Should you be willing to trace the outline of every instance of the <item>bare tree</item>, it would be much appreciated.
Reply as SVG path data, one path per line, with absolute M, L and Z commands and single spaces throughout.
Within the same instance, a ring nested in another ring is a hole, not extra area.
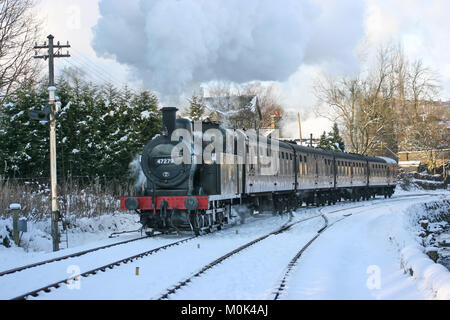
M 269 128 L 271 126 L 272 116 L 277 115 L 281 120 L 285 116 L 285 112 L 282 106 L 279 101 L 281 100 L 273 84 L 264 84 L 260 82 L 253 82 L 244 86 L 242 89 L 243 94 L 248 95 L 254 95 L 258 97 L 261 109 L 262 118 L 261 123 L 261 127 L 265 128 Z
M 39 22 L 32 12 L 35 4 L 34 0 L 0 0 L 0 102 L 2 106 L 5 100 L 20 84 L 25 79 L 35 76 L 37 72 L 36 65 L 33 58 L 33 46 L 37 40 L 39 29 Z
M 317 109 L 317 113 L 333 121 L 337 121 L 343 129 L 343 136 L 351 152 L 366 154 L 377 154 L 384 153 L 382 145 L 395 152 L 409 145 L 415 144 L 415 149 L 419 148 L 424 149 L 435 146 L 442 140 L 435 136 L 441 131 L 436 127 L 437 122 L 430 117 L 423 115 L 423 110 L 434 104 L 439 90 L 437 78 L 433 71 L 423 66 L 420 60 L 411 63 L 406 59 L 400 46 L 387 46 L 379 49 L 375 65 L 363 72 L 357 77 L 349 78 L 318 80 L 315 86 L 315 93 L 320 103 L 326 107 Z

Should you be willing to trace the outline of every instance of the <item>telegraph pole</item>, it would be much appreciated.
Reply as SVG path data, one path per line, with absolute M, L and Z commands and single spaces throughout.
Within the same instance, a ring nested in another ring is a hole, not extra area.
M 298 111 L 298 121 L 299 133 L 299 137 L 300 145 L 302 145 L 302 139 L 301 124 L 300 118 L 300 114 Z
M 69 53 L 61 54 L 60 50 L 63 48 L 70 48 L 69 42 L 68 44 L 62 46 L 58 41 L 56 45 L 53 42 L 54 38 L 52 34 L 47 37 L 49 41 L 47 46 L 45 42 L 43 46 L 35 45 L 34 50 L 43 49 L 48 49 L 48 53 L 43 55 L 37 55 L 37 50 L 34 58 L 48 60 L 49 68 L 49 88 L 48 86 L 49 96 L 50 115 L 49 119 L 50 139 L 50 158 L 51 180 L 51 200 L 52 205 L 51 220 L 51 230 L 53 242 L 53 251 L 59 251 L 59 230 L 58 226 L 59 216 L 59 211 L 57 197 L 57 178 L 56 155 L 56 117 L 57 107 L 55 93 L 56 90 L 54 80 L 54 58 L 59 58 L 70 57 Z

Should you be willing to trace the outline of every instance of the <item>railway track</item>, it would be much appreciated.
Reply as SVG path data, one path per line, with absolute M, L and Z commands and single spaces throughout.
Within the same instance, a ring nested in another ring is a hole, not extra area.
M 320 217 L 320 215 L 317 215 L 296 221 L 292 222 L 293 215 L 291 215 L 288 221 L 275 231 L 266 234 L 243 245 L 237 248 L 218 258 L 212 262 L 206 265 L 194 274 L 181 281 L 177 284 L 169 288 L 161 295 L 155 299 L 159 300 L 163 300 L 168 299 L 169 296 L 175 293 L 180 289 L 190 283 L 195 278 L 200 276 L 207 271 L 215 266 L 219 264 L 238 253 L 273 235 L 279 234 L 289 229 L 293 226 L 299 223 L 303 222 Z
M 95 274 L 99 272 L 104 272 L 115 267 L 153 254 L 159 251 L 167 249 L 171 247 L 176 246 L 189 241 L 198 237 L 199 236 L 195 236 L 177 241 L 160 247 L 152 249 L 142 253 L 123 259 L 113 262 L 80 274 L 74 276 L 67 279 L 61 280 L 51 284 L 32 291 L 26 293 L 16 297 L 10 300 L 24 300 L 28 297 L 32 296 L 34 297 L 38 296 L 42 292 L 49 292 L 53 288 L 58 288 L 65 283 L 69 283 L 74 280 L 78 280 L 80 276 L 81 277 L 87 277 Z
M 327 218 L 322 212 L 325 207 L 319 210 L 320 214 L 300 220 L 292 222 L 292 217 L 278 229 L 241 246 L 215 260 L 204 267 L 199 271 L 174 286 L 169 288 L 166 292 L 159 297 L 159 299 L 166 299 L 172 294 L 190 282 L 196 277 L 200 276 L 208 270 L 232 256 L 261 241 L 272 235 L 276 235 L 285 231 L 297 224 L 314 218 L 323 217 L 325 222 L 325 226 L 319 230 L 316 236 L 307 243 L 291 261 L 276 294 L 276 300 L 284 289 L 287 278 L 291 271 L 302 254 L 309 246 L 313 242 L 328 228 L 346 217 L 340 219 L 329 225 Z M 86 277 L 100 272 L 104 272 L 115 267 L 153 254 L 157 252 L 189 241 L 200 236 L 193 236 L 188 238 L 173 242 L 157 248 L 152 249 L 118 261 L 113 262 L 72 277 L 65 279 L 26 293 L 14 298 L 16 300 L 26 299 L 31 296 L 36 297 L 42 292 L 50 292 L 52 288 L 58 288 L 65 283 L 78 279 L 78 277 Z M 87 250 L 69 255 L 48 260 L 9 270 L 1 272 L 0 276 L 24 270 L 48 263 L 79 256 L 92 252 L 103 249 L 135 241 L 141 240 L 149 237 L 142 237 L 135 239 L 127 240 L 113 244 Z M 348 208 L 343 208 L 329 212 L 327 214 L 363 207 L 368 205 L 361 205 Z M 423 193 L 416 195 L 405 195 L 388 201 L 402 200 L 406 196 L 425 196 Z
M 329 221 L 325 214 L 321 213 L 321 215 L 325 222 L 325 224 L 322 228 L 318 230 L 316 235 L 303 246 L 298 252 L 291 260 L 288 265 L 280 283 L 274 294 L 274 300 L 277 300 L 285 289 L 288 278 L 295 266 L 298 261 L 302 255 L 311 244 L 326 230 L 331 226 L 336 223 L 346 218 L 352 214 L 347 215 L 340 219 L 339 219 L 331 224 L 329 224 Z M 328 213 L 329 214 L 333 213 L 357 208 L 356 206 L 351 208 L 343 209 L 333 211 Z M 357 207 L 362 207 L 361 205 Z M 319 210 L 320 211 L 323 209 Z
M 18 272 L 43 265 L 72 258 L 81 256 L 97 251 L 117 246 L 132 242 L 143 240 L 152 236 L 144 236 L 137 238 L 123 241 L 111 244 L 90 249 L 63 256 L 34 263 L 0 272 L 0 277 L 17 272 Z
M 30 297 L 34 297 L 38 296 L 41 292 L 50 292 L 54 288 L 58 288 L 62 285 L 71 283 L 71 281 L 81 279 L 78 277 L 87 277 L 91 275 L 94 275 L 99 272 L 104 272 L 117 266 L 119 266 L 156 253 L 162 250 L 170 248 L 200 237 L 207 235 L 208 234 L 203 234 L 198 236 L 194 236 L 174 242 L 128 257 L 102 266 L 62 280 L 53 283 L 17 296 L 10 300 L 24 300 Z M 89 252 L 81 252 L 74 254 L 63 257 L 52 259 L 52 261 L 65 259 L 72 257 L 77 256 L 88 253 Z M 27 266 L 31 268 L 36 265 L 41 265 L 46 263 L 46 260 L 38 263 Z M 143 237 L 141 238 L 124 241 L 119 244 L 121 244 L 142 239 L 147 237 Z M 8 273 L 18 272 L 13 269 Z M 94 248 L 98 250 L 104 247 Z M 85 250 L 91 252 L 94 250 L 94 249 L 91 250 Z M 109 246 L 103 246 L 106 247 L 111 247 Z M 118 245 L 118 243 L 114 245 Z
M 319 210 L 319 211 L 324 219 L 325 223 L 324 227 L 317 231 L 317 234 L 303 246 L 291 260 L 288 265 L 279 285 L 274 293 L 274 300 L 278 300 L 281 295 L 287 286 L 287 282 L 290 275 L 294 269 L 298 261 L 306 250 L 321 234 L 328 229 L 333 225 L 345 219 L 354 213 L 347 214 L 330 224 L 329 225 L 329 221 L 324 213 L 322 213 L 323 208 Z M 387 205 L 391 202 L 403 201 L 403 198 L 424 196 L 429 194 L 418 194 L 416 195 L 404 195 L 394 199 L 390 199 L 388 203 L 380 203 L 386 205 Z M 360 205 L 349 208 L 343 208 L 326 213 L 329 214 L 355 209 L 361 207 L 368 207 L 364 205 Z M 372 203 L 371 206 L 381 204 L 379 203 Z
M 17 272 L 47 264 L 71 258 L 77 257 L 91 253 L 96 251 L 105 249 L 124 244 L 132 242 L 137 241 L 151 237 L 156 237 L 154 236 L 146 236 L 128 240 L 115 243 L 86 250 L 67 255 L 34 263 L 14 268 L 0 272 L 0 277 Z M 412 195 L 402 195 L 397 198 L 403 197 L 425 196 L 429 194 L 414 194 Z M 391 199 L 394 200 L 396 199 Z
M 275 293 L 275 300 L 277 299 L 286 286 L 286 282 L 289 275 L 294 268 L 297 262 L 303 253 L 323 232 L 336 223 L 352 215 L 353 214 L 346 214 L 341 218 L 331 223 L 330 224 L 327 217 L 323 212 L 324 208 L 319 209 L 320 214 L 297 221 L 293 222 L 289 221 L 277 230 L 260 237 L 245 244 L 231 251 L 206 265 L 198 271 L 168 289 L 156 299 L 159 300 L 164 300 L 169 298 L 169 296 L 174 294 L 179 290 L 212 268 L 238 253 L 273 235 L 279 234 L 289 229 L 293 226 L 299 223 L 316 218 L 322 217 L 325 223 L 323 227 L 318 230 L 316 235 L 304 245 L 289 263 L 288 267 L 276 292 Z M 368 206 L 366 203 L 365 205 L 361 205 L 344 208 L 342 208 L 325 213 L 327 214 L 331 214 L 339 212 L 346 211 Z M 379 202 L 370 204 L 369 206 L 381 204 Z M 393 199 L 389 201 L 405 200 L 401 198 L 402 199 Z M 421 194 L 413 196 L 425 196 Z

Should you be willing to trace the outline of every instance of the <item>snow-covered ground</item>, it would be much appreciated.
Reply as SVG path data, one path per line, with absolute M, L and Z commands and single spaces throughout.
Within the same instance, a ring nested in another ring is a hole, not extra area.
M 171 299 L 273 299 L 273 293 L 278 286 L 291 259 L 325 225 L 320 213 L 327 217 L 330 225 L 303 254 L 288 277 L 286 289 L 282 292 L 281 299 L 450 299 L 450 274 L 447 269 L 428 258 L 418 236 L 420 226 L 416 222 L 417 209 L 421 204 L 450 198 L 450 191 L 421 191 L 415 190 L 411 192 L 397 191 L 391 199 L 377 199 L 363 202 L 345 203 L 320 208 L 298 209 L 294 215 L 294 221 L 310 217 L 317 217 L 297 224 L 285 232 L 271 236 L 233 256 L 209 270 L 169 297 Z M 219 257 L 250 241 L 275 230 L 288 221 L 288 216 L 264 215 L 247 219 L 244 224 L 239 224 L 218 232 L 201 237 L 146 257 L 85 278 L 69 287 L 65 285 L 48 293 L 41 293 L 36 299 L 156 299 L 170 287 L 185 279 Z M 26 292 L 109 263 L 190 236 L 186 234 L 177 236 L 162 236 L 137 241 L 107 249 L 0 277 L 0 299 L 10 299 Z M 7 248 L 0 246 L 0 272 L 14 267 L 140 236 L 135 233 L 112 239 L 106 237 L 113 231 L 137 229 L 137 215 L 113 215 L 79 222 L 79 228 L 69 234 L 69 248 L 56 253 L 50 252 L 50 240 L 36 234 L 45 233 L 42 227 L 29 225 L 30 236 L 41 240 L 28 248 L 29 252 L 17 247 Z M 0 230 L 8 222 L 0 219 Z M 139 275 L 135 274 L 139 266 Z

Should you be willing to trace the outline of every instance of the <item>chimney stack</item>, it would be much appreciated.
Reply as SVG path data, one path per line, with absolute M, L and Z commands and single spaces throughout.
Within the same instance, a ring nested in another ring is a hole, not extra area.
M 163 126 L 162 131 L 165 135 L 170 136 L 175 129 L 176 116 L 176 112 L 178 109 L 174 107 L 165 107 L 161 109 L 162 113 L 162 120 Z

